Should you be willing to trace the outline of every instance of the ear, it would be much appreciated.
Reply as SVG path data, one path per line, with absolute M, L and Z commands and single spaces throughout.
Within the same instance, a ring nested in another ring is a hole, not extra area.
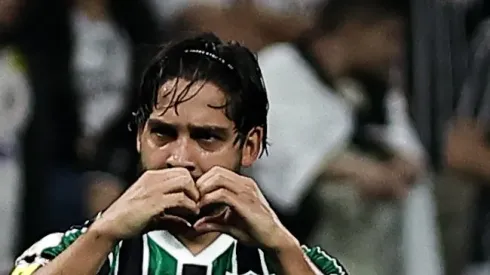
M 242 149 L 242 157 L 241 162 L 242 166 L 246 168 L 251 166 L 259 157 L 262 149 L 262 140 L 264 132 L 262 127 L 255 127 L 248 133 L 244 141 Z

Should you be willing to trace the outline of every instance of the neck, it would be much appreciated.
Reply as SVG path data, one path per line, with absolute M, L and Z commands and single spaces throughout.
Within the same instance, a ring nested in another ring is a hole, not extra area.
M 316 59 L 324 71 L 328 72 L 328 73 L 333 79 L 337 79 L 342 77 L 346 75 L 348 70 L 347 58 L 344 53 L 341 47 L 338 47 L 334 37 L 330 38 L 323 37 L 313 40 L 310 44 L 310 50 L 315 59 Z
M 184 233 L 183 234 L 181 230 L 179 233 L 175 232 L 171 232 L 192 254 L 197 255 L 215 241 L 222 233 L 216 232 L 212 232 L 204 234 L 198 234 L 193 231 L 189 231 Z

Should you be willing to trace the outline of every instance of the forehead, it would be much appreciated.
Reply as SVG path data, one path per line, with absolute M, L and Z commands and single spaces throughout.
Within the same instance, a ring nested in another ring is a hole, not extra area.
M 226 104 L 226 99 L 224 91 L 212 82 L 207 82 L 199 81 L 191 84 L 188 80 L 182 79 L 174 79 L 168 81 L 161 86 L 158 93 L 158 99 L 156 107 L 150 116 L 152 118 L 158 118 L 168 123 L 181 124 L 207 125 L 212 124 L 223 126 L 231 126 L 232 122 L 226 117 L 224 108 L 215 108 Z M 172 106 L 177 102 L 179 103 L 175 106 Z

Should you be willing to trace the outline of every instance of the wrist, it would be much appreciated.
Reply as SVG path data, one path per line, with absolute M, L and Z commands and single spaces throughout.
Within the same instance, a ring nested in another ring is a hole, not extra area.
M 96 220 L 95 220 L 91 226 L 88 229 L 87 233 L 90 233 L 96 239 L 102 242 L 114 245 L 116 245 L 121 239 L 116 236 L 116 234 L 110 230 L 110 221 L 107 221 L 101 218 Z
M 284 228 L 280 228 L 274 233 L 272 238 L 270 238 L 270 242 L 266 245 L 265 250 L 270 253 L 277 254 L 283 254 L 286 252 L 297 249 L 297 248 L 301 249 L 299 241 L 288 231 Z
M 273 270 L 279 274 L 283 274 L 287 275 L 294 274 L 316 274 L 314 269 L 311 265 L 297 239 L 291 236 L 290 238 L 283 239 L 282 243 L 277 245 L 274 249 L 270 249 L 265 251 L 264 252 L 271 261 L 270 262 L 272 270 Z

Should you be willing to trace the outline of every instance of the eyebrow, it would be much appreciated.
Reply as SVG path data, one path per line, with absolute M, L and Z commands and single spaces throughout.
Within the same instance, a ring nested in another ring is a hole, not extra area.
M 222 126 L 214 125 L 201 125 L 187 124 L 186 126 L 189 130 L 191 132 L 211 132 L 217 134 L 221 136 L 225 136 L 228 135 L 228 128 Z M 179 128 L 179 125 L 175 124 L 168 123 L 159 119 L 149 118 L 148 123 L 149 127 L 154 128 L 162 128 L 175 130 Z

